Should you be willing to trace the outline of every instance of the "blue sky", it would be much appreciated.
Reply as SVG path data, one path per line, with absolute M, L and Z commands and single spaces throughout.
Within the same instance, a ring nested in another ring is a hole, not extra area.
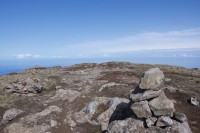
M 0 0 L 0 58 L 17 58 L 21 59 L 26 58 L 82 58 L 109 57 L 110 54 L 124 52 L 158 49 L 194 48 L 200 48 L 200 0 Z

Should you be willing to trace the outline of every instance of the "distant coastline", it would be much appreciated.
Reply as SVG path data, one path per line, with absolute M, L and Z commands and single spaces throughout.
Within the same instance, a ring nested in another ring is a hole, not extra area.
M 133 63 L 150 64 L 157 64 L 168 65 L 179 66 L 191 69 L 192 68 L 200 68 L 200 61 L 199 63 L 200 57 L 134 57 L 132 58 L 115 58 L 95 59 L 38 59 L 32 60 L 34 59 L 20 60 L 13 59 L 7 60 L 0 60 L 0 75 L 3 75 L 11 73 L 19 72 L 25 70 L 25 69 L 33 67 L 37 65 L 45 67 L 60 66 L 68 66 L 76 64 L 87 63 L 100 63 L 114 61 L 125 61 Z

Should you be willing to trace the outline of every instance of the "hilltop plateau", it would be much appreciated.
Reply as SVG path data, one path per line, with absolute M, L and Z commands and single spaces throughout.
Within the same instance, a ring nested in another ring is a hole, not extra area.
M 27 69 L 19 73 L 12 73 L 0 76 L 0 132 L 5 133 L 17 133 L 15 132 L 38 133 L 95 133 L 108 132 L 112 133 L 125 132 L 153 132 L 157 133 L 170 132 L 187 133 L 191 132 L 196 133 L 200 133 L 200 107 L 198 101 L 200 101 L 200 71 L 198 68 L 188 69 L 176 66 L 162 65 L 136 64 L 127 62 L 109 62 L 100 64 L 92 63 L 87 63 L 64 67 L 59 66 L 51 67 L 42 67 L 38 66 Z

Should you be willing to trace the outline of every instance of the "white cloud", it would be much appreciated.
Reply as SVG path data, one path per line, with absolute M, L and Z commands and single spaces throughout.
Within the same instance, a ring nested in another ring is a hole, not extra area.
M 141 33 L 129 36 L 118 38 L 111 40 L 101 40 L 82 43 L 69 45 L 64 48 L 60 49 L 62 52 L 62 49 L 66 51 L 68 51 L 69 54 L 74 55 L 79 55 L 81 54 L 82 56 L 86 55 L 105 54 L 118 52 L 135 51 L 142 50 L 163 49 L 185 48 L 200 48 L 200 28 L 195 28 L 197 29 L 190 29 L 173 31 L 163 32 L 149 32 Z
M 99 40 L 86 42 L 75 44 L 67 45 L 63 47 L 59 47 L 55 48 L 53 52 L 56 55 L 43 56 L 32 54 L 26 53 L 28 54 L 19 54 L 15 56 L 15 57 L 19 59 L 30 58 L 53 58 L 57 59 L 70 58 L 88 58 L 105 57 L 109 57 L 114 53 L 122 52 L 135 51 L 150 50 L 159 49 L 163 49 L 196 48 L 200 48 L 200 27 L 195 29 L 176 30 L 164 32 L 145 32 L 123 37 L 118 38 L 110 40 Z M 191 56 L 189 55 L 180 55 L 183 56 Z
M 43 56 L 37 55 L 27 53 L 25 54 L 19 54 L 15 56 L 17 59 L 31 58 L 41 58 Z

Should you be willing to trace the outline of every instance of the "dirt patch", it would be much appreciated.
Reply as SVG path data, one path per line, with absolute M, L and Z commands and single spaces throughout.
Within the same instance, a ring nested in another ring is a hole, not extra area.
M 78 125 L 76 129 L 75 130 L 76 132 L 85 133 L 102 133 L 102 132 L 100 128 L 100 126 L 98 126 L 90 125 L 89 123 L 86 123 Z
M 49 76 L 48 79 L 59 80 L 57 81 L 61 80 L 61 77 L 60 76 Z
M 84 64 L 80 64 L 74 65 L 70 67 L 64 68 L 64 70 L 71 71 L 83 70 L 87 68 L 93 68 L 97 66 L 97 64 L 95 63 L 82 63 Z
M 48 68 L 45 67 L 36 67 L 32 69 L 39 70 L 43 70 Z
M 138 82 L 139 79 L 137 77 L 139 76 L 133 72 L 127 72 L 116 71 L 112 72 L 102 72 L 101 75 L 104 75 L 100 77 L 96 80 L 108 80 L 109 82 L 113 82 L 120 83 L 125 81 L 129 79 L 129 83 L 128 81 L 129 84 L 136 82 Z M 131 81 L 133 82 L 130 82 Z
M 189 95 L 184 93 L 178 92 L 173 93 L 167 92 L 166 93 L 166 94 L 169 99 L 174 100 L 176 101 L 175 106 L 176 111 L 183 113 L 187 116 L 189 123 L 190 126 L 192 131 L 194 132 L 192 133 L 200 133 L 200 117 L 199 113 L 200 111 L 200 107 L 195 106 L 191 106 L 188 102 L 188 100 L 190 97 Z
M 166 74 L 166 77 L 168 77 L 172 79 L 172 80 L 169 85 L 172 86 L 177 87 L 175 88 L 181 89 L 192 95 L 193 95 L 199 99 L 200 99 L 200 88 L 199 90 L 200 86 L 200 83 L 197 82 L 200 81 L 200 78 L 187 76 L 184 76 L 176 74 L 175 75 L 173 74 Z
M 83 82 L 80 80 L 74 80 L 73 83 L 77 84 Z
M 7 109 L 0 106 L 0 118 L 1 118 Z
M 42 111 L 44 108 L 44 106 L 39 99 L 32 97 L 33 98 L 25 99 L 17 100 L 14 102 L 14 106 L 15 108 L 19 108 L 26 112 L 27 113 L 33 113 Z
M 102 90 L 101 95 L 101 96 L 110 97 L 117 97 L 124 98 L 128 98 L 129 94 L 129 92 L 135 87 L 131 86 L 117 85 L 115 86 L 107 87 Z

